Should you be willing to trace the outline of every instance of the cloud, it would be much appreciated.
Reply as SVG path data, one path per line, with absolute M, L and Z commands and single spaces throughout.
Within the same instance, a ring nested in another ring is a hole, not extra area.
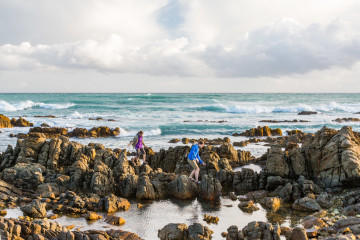
M 27 42 L 16 45 L 7 44 L 0 46 L 0 69 L 6 70 L 67 69 L 92 69 L 102 72 L 137 73 L 159 76 L 167 76 L 206 77 L 210 76 L 231 77 L 239 77 L 280 76 L 326 69 L 334 66 L 348 68 L 360 60 L 360 35 L 345 22 L 338 19 L 325 26 L 317 24 L 305 26 L 293 19 L 285 19 L 269 24 L 248 33 L 232 45 L 199 44 L 195 47 L 186 36 L 172 40 L 166 39 L 151 42 L 141 45 L 133 44 L 119 34 L 113 34 L 106 38 L 48 45 L 44 44 L 32 45 Z
M 228 77 L 243 77 L 276 76 L 287 75 L 297 73 L 305 73 L 315 70 L 322 70 L 336 66 L 348 68 L 360 60 L 360 34 L 351 34 L 347 31 L 341 31 L 345 28 L 340 21 L 336 21 L 326 26 L 322 26 L 315 24 L 306 27 L 292 19 L 284 19 L 278 22 L 270 24 L 251 32 L 247 34 L 246 38 L 238 41 L 235 45 L 230 47 L 220 46 L 209 46 L 200 56 L 207 65 L 215 71 L 217 76 Z M 346 39 L 342 36 L 348 36 Z

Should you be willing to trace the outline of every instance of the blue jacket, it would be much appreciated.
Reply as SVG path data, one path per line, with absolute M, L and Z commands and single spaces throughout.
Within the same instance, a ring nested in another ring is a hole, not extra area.
M 195 160 L 196 162 L 196 159 L 199 159 L 199 163 L 202 164 L 203 164 L 203 162 L 200 157 L 199 154 L 199 146 L 195 144 L 196 145 L 193 145 L 188 156 L 189 161 L 190 160 Z

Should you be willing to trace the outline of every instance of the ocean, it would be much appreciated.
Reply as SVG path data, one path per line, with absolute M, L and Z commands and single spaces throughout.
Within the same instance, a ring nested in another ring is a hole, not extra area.
M 23 116 L 37 127 L 46 122 L 50 126 L 74 128 L 78 127 L 89 128 L 97 126 L 121 127 L 121 135 L 113 138 L 83 139 L 72 139 L 82 143 L 99 142 L 110 148 L 124 148 L 138 131 L 143 130 L 145 134 L 144 142 L 155 150 L 183 144 L 182 143 L 172 144 L 168 143 L 169 139 L 186 137 L 191 138 L 208 138 L 229 137 L 235 132 L 241 132 L 252 127 L 267 125 L 273 128 L 281 128 L 283 131 L 297 129 L 307 132 L 312 133 L 324 126 L 339 129 L 345 125 L 351 125 L 355 131 L 360 131 L 359 122 L 339 123 L 332 121 L 337 118 L 352 117 L 360 117 L 360 115 L 354 113 L 360 112 L 360 94 L 281 94 L 277 93 L 229 94 L 175 94 L 171 93 L 161 94 L 150 93 L 146 94 L 102 94 L 98 93 L 88 94 L 77 93 L 63 94 L 27 93 L 29 94 L 0 94 L 0 113 L 10 117 L 16 117 Z M 9 129 L 0 129 L 0 152 L 4 151 L 8 144 L 15 145 L 17 138 L 9 138 L 9 133 L 27 133 L 29 128 L 11 128 Z M 261 155 L 267 149 L 261 144 L 247 146 L 243 149 L 252 151 L 255 156 Z M 259 120 L 295 120 L 293 119 L 310 121 L 303 123 L 263 123 Z M 297 115 L 301 111 L 317 111 L 318 115 Z M 58 118 L 33 118 L 37 115 L 53 115 Z M 231 141 L 240 141 L 246 139 L 242 137 L 231 137 Z M 98 121 L 88 119 L 99 117 L 105 119 Z M 116 121 L 106 121 L 112 119 Z

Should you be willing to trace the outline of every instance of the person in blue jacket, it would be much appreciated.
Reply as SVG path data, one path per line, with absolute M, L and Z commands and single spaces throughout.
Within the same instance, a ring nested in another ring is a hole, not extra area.
M 197 164 L 197 162 L 201 164 L 205 165 L 205 164 L 201 159 L 199 155 L 199 149 L 204 147 L 204 143 L 203 141 L 199 141 L 198 144 L 193 145 L 188 155 L 188 159 L 187 160 L 189 164 L 193 167 L 193 171 L 191 173 L 189 177 L 190 179 L 194 180 L 193 176 L 195 175 L 195 182 L 198 183 L 198 178 L 200 170 Z

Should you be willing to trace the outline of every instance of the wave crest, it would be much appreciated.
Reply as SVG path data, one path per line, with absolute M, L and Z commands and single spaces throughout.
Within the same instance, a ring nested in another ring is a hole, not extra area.
M 360 107 L 360 103 L 352 104 L 345 104 L 347 103 L 341 104 L 336 102 L 332 102 L 328 104 L 315 105 L 313 106 L 305 104 L 297 104 L 286 106 L 276 106 L 254 105 L 230 105 L 218 104 L 210 105 L 198 108 L 196 108 L 205 111 L 219 112 L 236 113 L 294 113 L 304 111 L 310 111 L 329 112 L 336 111 L 351 112 L 355 112 L 359 111 Z
M 31 108 L 35 108 L 37 107 L 47 109 L 64 109 L 69 108 L 73 106 L 75 106 L 76 105 L 72 103 L 56 104 L 51 104 L 39 102 L 34 102 L 30 100 L 22 101 L 18 103 L 14 103 L 12 104 L 6 101 L 2 100 L 0 100 L 0 111 L 9 112 L 19 111 Z

